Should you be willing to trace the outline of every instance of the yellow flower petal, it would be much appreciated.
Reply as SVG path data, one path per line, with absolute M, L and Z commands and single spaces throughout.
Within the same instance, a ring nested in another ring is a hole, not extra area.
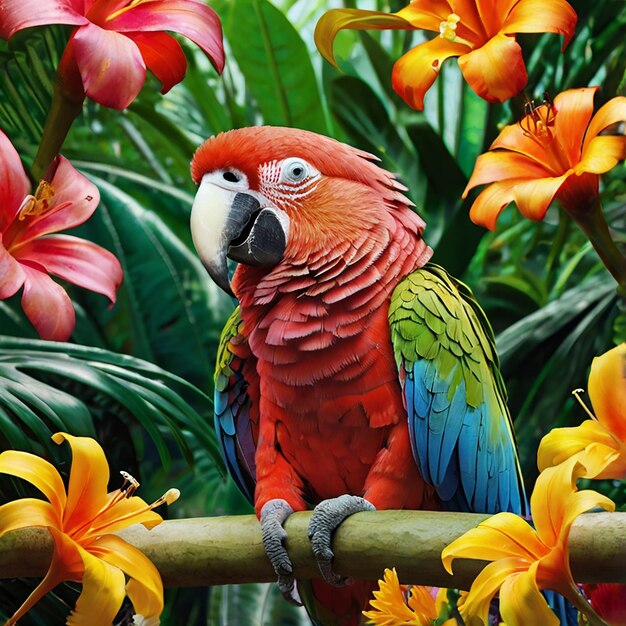
M 617 165 L 617 163 L 626 158 L 626 137 L 622 136 L 614 136 L 604 135 L 593 138 L 586 146 L 581 161 L 575 168 L 575 172 L 579 175 L 585 172 L 596 174 L 601 174 L 607 172 Z
M 491 600 L 503 583 L 508 577 L 527 570 L 529 564 L 522 559 L 512 557 L 498 560 L 487 565 L 476 578 L 459 609 L 466 626 L 489 626 L 489 611 Z
M 392 84 L 395 91 L 412 107 L 419 110 L 424 108 L 424 95 L 434 82 L 438 75 L 442 64 L 446 59 L 452 56 L 458 56 L 467 52 L 467 46 L 446 40 L 439 36 L 410 50 L 398 60 L 394 66 L 392 74 Z
M 435 605 L 435 600 L 431 594 L 431 588 L 423 586 L 413 585 L 410 590 L 408 601 L 409 608 L 414 612 L 415 616 L 414 621 L 418 624 L 424 624 L 424 626 L 431 626 L 433 620 L 437 618 L 438 612 Z
M 142 524 L 149 529 L 157 525 L 163 521 L 160 515 L 149 509 L 149 505 L 140 497 L 134 496 L 130 498 L 123 498 L 114 504 L 94 520 L 90 530 L 90 534 L 96 534 L 113 533 L 134 524 Z M 109 499 L 112 495 L 113 494 L 109 494 Z
M 79 547 L 84 566 L 84 573 L 82 581 L 83 588 L 74 609 L 66 622 L 67 626 L 111 626 L 113 620 L 122 604 L 125 594 L 125 578 L 123 572 L 118 568 L 92 555 Z
M 58 444 L 66 441 L 70 444 L 72 451 L 72 462 L 69 481 L 67 500 L 64 516 L 64 523 L 66 531 L 71 534 L 74 530 L 81 527 L 98 513 L 107 502 L 107 487 L 109 479 L 109 468 L 103 451 L 100 445 L 93 439 L 85 437 L 77 437 L 64 433 L 57 433 L 51 438 Z
M 568 497 L 564 507 L 564 513 L 558 539 L 558 543 L 566 547 L 570 530 L 572 525 L 577 517 L 595 507 L 600 507 L 611 512 L 615 510 L 615 503 L 607 497 L 593 490 L 584 490 L 575 492 Z
M 20 451 L 9 450 L 0 454 L 0 472 L 21 478 L 31 483 L 41 491 L 60 516 L 66 503 L 66 492 L 61 476 L 51 463 L 33 454 Z
M 513 190 L 514 199 L 521 213 L 526 217 L 534 221 L 542 220 L 559 189 L 570 175 L 569 172 L 559 177 L 553 178 L 539 178 L 518 183 Z
M 412 30 L 413 26 L 400 16 L 381 12 L 355 9 L 333 9 L 323 14 L 316 26 L 314 36 L 315 43 L 319 51 L 326 60 L 339 69 L 334 57 L 333 48 L 333 42 L 339 31 L 343 29 L 362 30 L 374 29 L 379 30 L 393 29 Z
M 481 97 L 489 102 L 503 102 L 519 93 L 527 83 L 528 79 L 520 47 L 513 37 L 498 33 L 483 45 L 459 57 L 459 68 L 470 87 Z
M 512 557 L 518 557 L 530 562 L 541 557 L 545 554 L 546 548 L 539 539 L 535 530 L 520 517 L 512 513 L 504 512 L 495 515 L 482 522 L 475 528 L 470 530 L 447 546 L 442 552 L 442 562 L 448 572 L 452 573 L 452 561 L 457 558 L 462 558 L 486 560 L 494 560 Z
M 522 180 L 518 179 L 494 182 L 484 189 L 478 196 L 472 205 L 470 212 L 470 218 L 473 223 L 484 226 L 492 231 L 495 228 L 497 219 L 504 208 L 514 200 L 514 188 Z M 465 196 L 469 188 L 464 193 Z
M 588 127 L 583 148 L 586 149 L 587 144 L 601 132 L 608 127 L 619 122 L 626 122 L 626 97 L 620 96 L 610 100 L 599 109 L 593 117 Z
M 586 454 L 578 459 L 587 468 L 584 477 L 595 478 L 613 461 L 619 450 L 619 444 L 607 427 L 595 420 L 586 420 L 577 427 L 561 428 L 552 429 L 541 441 L 537 455 L 538 467 L 541 472 L 547 468 L 558 465 L 574 455 L 586 450 Z
M 610 429 L 622 442 L 626 442 L 626 342 L 593 359 L 589 377 L 588 388 L 590 398 L 598 420 Z
M 57 512 L 51 504 L 42 500 L 28 498 L 24 498 L 10 502 L 4 505 L 0 506 L 0 536 L 7 532 L 16 529 L 28 527 L 59 527 L 61 523 L 61 519 Z
M 500 613 L 507 626 L 527 626 L 531 624 L 541 624 L 541 626 L 559 626 L 560 622 L 556 615 L 550 608 L 538 588 L 535 576 L 538 563 L 534 563 L 529 570 L 510 577 L 503 582 L 500 592 Z
M 542 33 L 549 32 L 564 35 L 563 50 L 567 46 L 573 35 L 577 21 L 577 14 L 566 0 L 521 0 L 515 4 L 507 18 L 502 30 L 507 33 Z
M 163 609 L 163 587 L 160 575 L 153 563 L 141 552 L 116 535 L 105 535 L 97 540 L 90 546 L 89 550 L 107 562 L 126 573 L 130 578 L 127 587 L 127 592 L 136 613 L 146 616 L 159 616 Z
M 395 568 L 385 570 L 383 579 L 378 581 L 379 585 L 379 589 L 373 592 L 374 599 L 369 602 L 373 610 L 363 612 L 364 616 L 377 626 L 392 626 L 405 623 L 414 623 L 415 617 L 413 612 L 407 605 L 402 587 L 401 588 Z

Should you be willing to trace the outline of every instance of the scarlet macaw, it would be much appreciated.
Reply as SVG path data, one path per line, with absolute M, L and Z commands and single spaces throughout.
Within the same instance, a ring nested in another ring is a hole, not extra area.
M 227 465 L 238 486 L 252 500 L 261 523 L 265 547 L 286 597 L 297 600 L 290 560 L 283 544 L 286 535 L 282 525 L 292 512 L 315 508 L 309 531 L 323 578 L 336 585 L 346 582 L 332 571 L 331 533 L 348 516 L 357 511 L 380 509 L 437 509 L 481 512 L 522 511 L 524 498 L 512 429 L 490 324 L 468 288 L 428 261 L 433 252 L 422 239 L 423 223 L 394 176 L 377 165 L 374 156 L 324 136 L 290 128 L 256 127 L 232 130 L 207 140 L 193 156 L 192 175 L 199 188 L 192 208 L 191 227 L 195 246 L 213 281 L 240 301 L 223 332 L 215 376 L 215 424 Z M 355 584 L 335 590 L 319 580 L 313 584 L 318 623 L 358 624 L 372 584 Z M 229 284 L 226 256 L 240 263 Z

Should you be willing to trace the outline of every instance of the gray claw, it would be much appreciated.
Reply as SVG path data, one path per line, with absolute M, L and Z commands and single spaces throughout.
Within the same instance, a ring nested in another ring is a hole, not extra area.
M 260 519 L 264 549 L 278 577 L 278 586 L 283 596 L 288 602 L 301 607 L 302 603 L 297 591 L 293 574 L 293 566 L 284 545 L 287 535 L 283 525 L 285 521 L 294 511 L 284 499 L 272 499 L 262 507 Z
M 334 572 L 332 568 L 332 561 L 334 557 L 331 547 L 332 534 L 341 523 L 352 514 L 363 511 L 372 511 L 376 508 L 369 502 L 363 498 L 346 494 L 336 498 L 323 501 L 315 507 L 308 529 L 308 535 L 311 541 L 313 552 L 323 578 L 329 583 L 336 586 L 344 586 L 351 583 L 351 579 L 342 576 Z

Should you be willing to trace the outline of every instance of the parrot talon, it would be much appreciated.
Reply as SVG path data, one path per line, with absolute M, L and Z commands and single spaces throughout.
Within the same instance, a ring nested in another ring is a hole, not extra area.
M 297 591 L 293 574 L 293 566 L 284 545 L 287 535 L 283 525 L 285 521 L 294 511 L 284 499 L 274 499 L 269 501 L 262 507 L 260 519 L 264 549 L 277 575 L 279 588 L 286 601 L 297 606 L 303 606 Z
M 327 582 L 335 586 L 343 586 L 351 584 L 352 580 L 335 573 L 332 568 L 332 561 L 334 557 L 331 547 L 332 534 L 346 518 L 357 512 L 376 510 L 373 504 L 361 497 L 346 494 L 339 497 L 322 501 L 315 508 L 308 529 L 308 535 L 311 541 L 314 555 L 323 578 Z

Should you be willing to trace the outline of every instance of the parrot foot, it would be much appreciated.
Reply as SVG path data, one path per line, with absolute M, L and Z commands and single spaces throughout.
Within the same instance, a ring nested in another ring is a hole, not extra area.
M 278 586 L 284 598 L 291 604 L 302 607 L 302 603 L 297 591 L 293 574 L 293 566 L 284 545 L 287 535 L 283 525 L 286 520 L 294 511 L 284 499 L 274 499 L 267 502 L 261 509 L 260 519 L 264 549 L 278 577 Z
M 324 500 L 315 507 L 308 529 L 308 535 L 311 541 L 313 552 L 324 580 L 329 583 L 336 586 L 344 586 L 351 583 L 350 579 L 335 573 L 332 568 L 332 561 L 334 557 L 331 547 L 331 540 L 332 534 L 346 518 L 357 512 L 376 510 L 373 504 L 361 497 L 346 494 L 332 499 Z

